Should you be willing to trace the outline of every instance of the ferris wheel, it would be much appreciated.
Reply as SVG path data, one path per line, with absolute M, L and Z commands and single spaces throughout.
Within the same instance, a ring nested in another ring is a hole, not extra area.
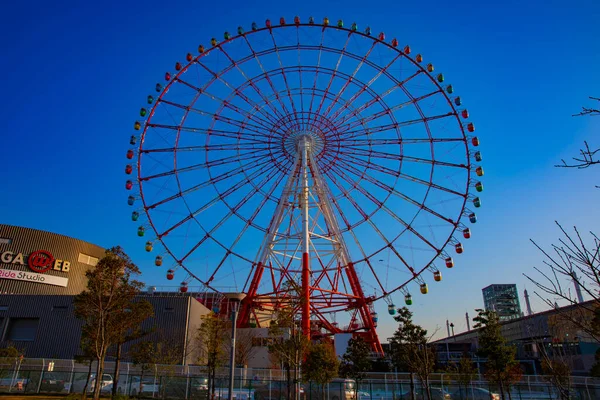
M 396 311 L 392 299 L 400 293 L 407 305 L 412 303 L 411 290 L 428 293 L 428 280 L 441 281 L 441 268 L 454 266 L 453 253 L 463 253 L 463 241 L 472 235 L 465 222 L 476 223 L 475 209 L 482 205 L 477 193 L 482 191 L 479 140 L 473 133 L 475 128 L 454 89 L 424 56 L 399 41 L 353 23 L 349 28 L 341 20 L 332 25 L 327 17 L 319 22 L 297 18 L 238 28 L 236 34 L 225 33 L 222 41 L 214 39 L 175 64 L 174 71 L 167 72 L 139 112 L 127 156 L 130 161 L 125 170 L 133 221 L 138 221 L 138 236 L 147 236 L 146 250 L 156 252 L 156 266 L 167 266 L 167 279 L 182 278 L 181 291 L 188 291 L 188 282 L 197 281 L 207 290 L 216 292 L 243 291 L 247 295 L 243 303 L 240 325 L 267 326 L 271 315 L 283 307 L 294 307 L 306 335 L 359 332 L 380 352 L 373 303 L 381 298 L 388 302 L 390 315 Z

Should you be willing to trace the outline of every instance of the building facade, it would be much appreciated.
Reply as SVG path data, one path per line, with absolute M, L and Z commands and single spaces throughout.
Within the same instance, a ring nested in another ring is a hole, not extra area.
M 0 294 L 59 295 L 76 295 L 85 289 L 87 281 L 85 273 L 96 265 L 99 259 L 103 257 L 105 250 L 99 246 L 76 239 L 57 234 L 29 228 L 6 225 L 0 225 Z
M 505 321 L 522 317 L 522 315 L 517 288 L 515 284 L 494 284 L 482 289 L 485 310 L 494 311 L 498 316 L 501 321 Z
M 105 254 L 104 248 L 80 240 L 57 234 L 34 229 L 0 224 L 0 348 L 12 346 L 18 349 L 28 358 L 72 359 L 80 354 L 80 342 L 82 322 L 74 316 L 74 296 L 85 290 L 87 283 L 86 272 L 94 267 Z M 176 364 L 193 362 L 196 356 L 192 347 L 195 333 L 200 325 L 202 316 L 211 312 L 196 297 L 182 293 L 150 293 L 138 296 L 138 300 L 148 300 L 153 306 L 155 315 L 142 323 L 142 329 L 150 332 L 143 340 L 160 343 Z M 127 360 L 127 350 L 133 343 L 128 343 L 123 349 Z
M 589 301 L 581 307 L 577 305 L 553 309 L 543 312 L 501 322 L 501 333 L 506 338 L 508 343 L 516 347 L 516 356 L 526 374 L 542 374 L 541 364 L 543 359 L 559 359 L 567 363 L 574 375 L 588 375 L 591 368 L 595 361 L 595 353 L 600 347 L 596 341 L 586 333 L 576 324 L 571 323 L 573 319 L 586 318 L 594 318 L 589 310 L 594 309 L 593 301 Z M 477 358 L 478 340 L 479 333 L 476 328 L 435 342 L 438 360 L 442 364 L 459 361 L 463 354 L 468 354 L 483 372 L 485 368 L 485 360 Z

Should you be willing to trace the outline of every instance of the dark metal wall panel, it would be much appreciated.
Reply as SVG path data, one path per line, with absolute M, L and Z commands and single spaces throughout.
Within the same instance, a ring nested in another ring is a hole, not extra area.
M 6 311 L 0 311 L 0 317 L 3 321 L 3 326 L 0 327 L 2 334 L 0 338 L 0 347 L 13 346 L 23 351 L 26 357 L 35 358 L 60 358 L 67 359 L 76 354 L 79 349 L 81 330 L 81 322 L 73 316 L 73 296 L 64 295 L 43 295 L 39 296 L 25 295 L 1 295 L 0 300 L 0 306 L 7 307 Z M 4 340 L 7 334 L 7 328 L 12 318 L 39 318 L 39 323 L 36 334 L 34 342 L 12 342 Z
M 46 358 L 71 359 L 80 352 L 79 347 L 82 323 L 73 316 L 73 302 L 74 296 L 64 295 L 1 295 L 0 300 L 0 334 L 0 348 L 12 345 L 23 351 L 27 358 Z M 142 329 L 153 332 L 141 340 L 162 343 L 179 353 L 180 363 L 188 352 L 185 346 L 190 344 L 190 327 L 198 328 L 200 315 L 206 314 L 210 311 L 191 296 L 174 296 L 142 295 L 137 298 L 147 300 L 154 306 L 154 317 L 147 319 L 142 325 Z M 6 328 L 10 322 L 11 318 L 40 318 L 35 340 L 31 342 L 10 342 L 6 340 Z M 129 360 L 128 351 L 135 342 L 131 342 L 123 347 L 124 360 Z M 189 323 L 191 313 L 192 324 Z
M 85 272 L 93 266 L 78 262 L 80 252 L 98 258 L 102 258 L 105 250 L 99 246 L 58 234 L 27 228 L 0 224 L 0 238 L 6 238 L 11 240 L 10 244 L 0 243 L 0 254 L 6 251 L 11 251 L 15 253 L 22 253 L 26 257 L 31 253 L 38 250 L 48 250 L 56 259 L 67 260 L 71 263 L 69 272 L 64 272 L 49 270 L 45 274 L 68 278 L 68 286 L 64 287 L 32 282 L 0 278 L 0 299 L 3 294 L 11 294 L 68 295 L 77 294 L 85 289 L 87 282 Z M 5 264 L 0 259 L 0 268 L 21 271 L 32 272 L 27 265 Z M 27 264 L 27 258 L 24 263 Z

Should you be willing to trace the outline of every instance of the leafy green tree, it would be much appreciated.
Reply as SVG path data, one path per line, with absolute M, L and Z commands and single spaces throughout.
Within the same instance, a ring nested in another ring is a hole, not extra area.
M 411 392 L 414 398 L 415 392 L 415 387 L 412 373 L 417 375 L 421 383 L 426 394 L 426 398 L 430 400 L 431 396 L 429 384 L 429 376 L 433 371 L 435 364 L 435 355 L 433 350 L 428 344 L 430 339 L 427 335 L 427 331 L 412 321 L 412 313 L 405 307 L 397 310 L 397 314 L 394 318 L 400 325 L 390 341 L 391 345 L 392 360 L 398 369 L 411 372 L 411 383 L 410 381 Z
M 227 362 L 227 357 L 226 346 L 228 338 L 227 334 L 229 330 L 230 324 L 212 312 L 202 317 L 202 323 L 197 331 L 198 346 L 200 353 L 200 358 L 198 362 L 207 366 L 208 378 L 208 390 L 210 398 L 214 398 L 215 390 L 216 370 Z
M 322 399 L 325 400 L 325 385 L 329 383 L 338 374 L 339 362 L 332 345 L 328 343 L 320 343 L 318 344 L 311 345 L 306 354 L 306 357 L 302 365 L 302 377 L 304 382 L 314 382 L 320 388 Z
M 82 335 L 84 340 L 88 342 L 92 353 L 97 361 L 95 386 L 93 396 L 95 400 L 100 397 L 101 381 L 104 371 L 104 363 L 109 348 L 119 342 L 122 337 L 121 325 L 128 310 L 133 310 L 132 306 L 135 296 L 139 294 L 144 284 L 132 278 L 140 273 L 138 268 L 119 246 L 106 250 L 105 255 L 94 268 L 85 273 L 88 280 L 86 289 L 74 299 L 76 317 L 83 320 Z
M 474 319 L 475 323 L 475 328 L 479 328 L 478 335 L 479 347 L 477 351 L 478 356 L 482 357 L 487 359 L 486 366 L 486 377 L 491 382 L 498 385 L 502 400 L 507 392 L 510 399 L 510 385 L 520 379 L 522 373 L 519 363 L 515 359 L 516 348 L 508 344 L 501 332 L 501 326 L 497 314 L 492 311 L 477 309 L 478 314 Z
M 350 339 L 347 350 L 343 356 L 340 365 L 340 375 L 345 378 L 349 378 L 354 379 L 360 386 L 360 382 L 365 379 L 367 374 L 371 369 L 371 364 L 370 357 L 371 353 L 370 346 L 366 343 L 362 337 L 358 336 Z

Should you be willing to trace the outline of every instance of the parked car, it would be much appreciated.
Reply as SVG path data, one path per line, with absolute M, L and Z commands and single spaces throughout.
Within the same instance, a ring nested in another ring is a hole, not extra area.
M 472 400 L 500 400 L 501 398 L 499 394 L 491 392 L 489 390 L 482 388 L 470 388 L 466 390 L 462 389 L 458 391 L 453 394 L 453 398 L 460 399 L 467 398 L 467 392 L 468 394 L 468 398 Z
M 65 389 L 69 382 L 69 373 L 65 372 L 44 372 L 40 385 L 40 392 L 61 392 Z
M 113 380 L 112 375 L 108 374 L 103 374 L 102 379 L 100 383 L 101 387 L 101 392 L 105 393 L 109 392 L 112 388 Z M 73 387 L 72 392 L 76 393 L 80 393 L 83 389 L 86 383 L 85 377 L 80 379 L 76 379 L 73 383 Z M 88 393 L 93 392 L 96 380 L 96 373 L 91 373 L 88 383 L 87 388 Z
M 430 387 L 431 400 L 451 400 L 455 398 L 447 391 L 441 388 L 435 387 Z M 416 397 L 417 400 L 422 400 L 427 399 L 427 395 L 423 393 L 418 393 Z
M 125 393 L 131 396 L 136 396 L 139 394 L 148 394 L 159 393 L 159 384 L 155 381 L 153 376 L 144 376 L 143 381 L 142 381 L 140 376 L 130 376 L 129 379 L 125 379 L 121 378 L 118 383 L 117 387 L 117 391 L 120 395 Z M 112 383 L 109 389 L 112 390 Z

